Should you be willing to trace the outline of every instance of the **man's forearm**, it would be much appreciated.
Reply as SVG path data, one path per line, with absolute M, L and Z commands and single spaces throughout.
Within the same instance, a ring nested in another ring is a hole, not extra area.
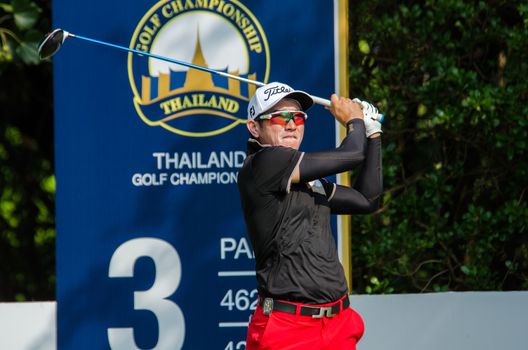
M 365 161 L 361 170 L 357 177 L 353 187 L 359 192 L 361 193 L 371 202 L 379 199 L 383 190 L 381 144 L 381 138 L 368 138 L 366 157 Z
M 354 119 L 348 126 L 349 132 L 338 148 L 329 151 L 309 153 L 305 154 L 299 166 L 300 182 L 306 182 L 351 170 L 364 161 L 367 142 L 366 142 L 364 122 L 360 119 Z

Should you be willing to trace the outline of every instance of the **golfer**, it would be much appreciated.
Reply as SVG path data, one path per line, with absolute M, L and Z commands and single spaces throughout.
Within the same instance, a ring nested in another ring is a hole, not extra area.
M 249 103 L 247 127 L 250 133 L 247 157 L 238 177 L 238 185 L 247 229 L 255 254 L 259 302 L 249 324 L 246 349 L 300 349 L 304 350 L 327 349 L 354 349 L 364 330 L 363 320 L 349 305 L 347 284 L 331 230 L 330 214 L 370 213 L 378 208 L 382 189 L 381 140 L 381 124 L 375 120 L 377 109 L 365 102 L 332 95 L 329 110 L 338 122 L 347 127 L 347 135 L 337 149 L 312 153 L 299 152 L 308 116 L 306 112 L 313 104 L 312 98 L 307 94 L 280 83 L 270 83 L 257 89 Z M 362 165 L 353 187 L 344 187 L 327 181 L 325 177 L 350 170 Z M 313 129 L 326 120 L 313 118 L 308 122 Z

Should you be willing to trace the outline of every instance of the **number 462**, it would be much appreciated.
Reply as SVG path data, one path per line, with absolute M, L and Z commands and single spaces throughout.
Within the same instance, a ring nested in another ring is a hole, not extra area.
M 249 291 L 245 289 L 241 289 L 235 292 L 231 289 L 229 289 L 224 296 L 220 303 L 220 306 L 225 307 L 231 312 L 235 307 L 237 311 L 255 310 L 257 305 L 258 299 L 256 298 L 258 294 L 257 289 Z

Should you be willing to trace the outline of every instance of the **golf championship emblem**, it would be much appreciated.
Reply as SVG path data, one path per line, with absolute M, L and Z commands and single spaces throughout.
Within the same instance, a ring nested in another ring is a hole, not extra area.
M 270 61 L 268 43 L 260 24 L 255 17 L 246 7 L 236 0 L 162 0 L 148 11 L 137 26 L 130 44 L 130 48 L 188 63 L 195 66 L 206 67 L 206 71 L 131 53 L 128 57 L 129 78 L 134 97 L 134 106 L 141 119 L 149 126 L 160 126 L 170 131 L 184 136 L 203 137 L 221 134 L 246 121 L 246 108 L 247 102 L 256 89 L 255 85 L 210 72 L 215 71 L 251 80 L 268 81 Z

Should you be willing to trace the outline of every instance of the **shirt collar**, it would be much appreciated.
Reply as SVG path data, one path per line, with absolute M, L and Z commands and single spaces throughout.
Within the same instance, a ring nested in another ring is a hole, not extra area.
M 247 144 L 247 154 L 249 155 L 257 152 L 263 148 L 266 147 L 271 147 L 271 145 L 269 144 L 262 144 L 257 140 L 253 138 L 249 138 Z

